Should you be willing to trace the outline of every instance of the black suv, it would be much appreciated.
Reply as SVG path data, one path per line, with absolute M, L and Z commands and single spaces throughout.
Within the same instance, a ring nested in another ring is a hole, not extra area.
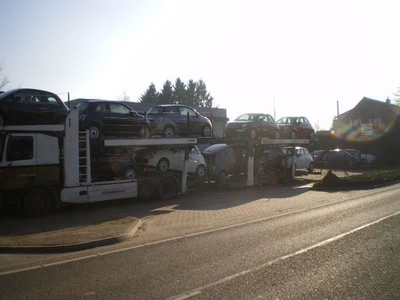
M 135 136 L 145 138 L 149 137 L 150 133 L 150 122 L 142 115 L 141 115 L 127 105 L 114 101 L 93 100 L 86 102 L 81 102 L 76 106 L 79 111 L 79 127 L 81 131 L 89 130 L 90 138 L 93 139 L 98 139 L 107 136 L 117 137 L 124 136 Z

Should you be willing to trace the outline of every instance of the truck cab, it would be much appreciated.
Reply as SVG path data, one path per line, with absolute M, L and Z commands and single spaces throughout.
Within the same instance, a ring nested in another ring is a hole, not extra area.
M 13 206 L 17 208 L 24 208 L 24 211 L 37 208 L 41 205 L 46 205 L 47 200 L 39 197 L 30 200 L 29 195 L 34 191 L 38 192 L 38 188 L 46 198 L 52 198 L 54 193 L 51 189 L 57 189 L 60 184 L 60 153 L 59 140 L 57 137 L 41 133 L 26 132 L 22 133 L 16 132 L 2 132 L 0 135 L 0 196 L 3 206 Z

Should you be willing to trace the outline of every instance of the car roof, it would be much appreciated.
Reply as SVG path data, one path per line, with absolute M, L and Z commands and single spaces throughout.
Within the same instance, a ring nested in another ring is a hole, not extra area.
M 34 91 L 42 93 L 47 93 L 53 95 L 57 95 L 54 93 L 46 90 L 42 90 L 33 88 L 15 88 L 17 89 L 12 89 L 4 92 L 0 94 L 0 98 L 4 98 L 13 93 L 17 92 L 21 92 L 29 90 L 30 91 Z
M 232 146 L 225 144 L 214 144 L 203 150 L 203 152 L 201 153 L 208 154 L 214 154 L 220 152 L 220 151 Z

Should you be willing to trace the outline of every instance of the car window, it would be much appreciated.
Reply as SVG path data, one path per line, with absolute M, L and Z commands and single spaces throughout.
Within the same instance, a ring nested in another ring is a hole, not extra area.
M 45 95 L 43 96 L 42 97 L 42 102 L 44 102 L 52 104 L 58 104 L 58 100 L 53 96 L 49 95 Z
M 252 119 L 252 116 L 247 114 L 243 114 L 236 118 L 237 121 L 247 121 Z
M 181 107 L 180 110 L 181 115 L 187 116 L 188 112 L 189 114 L 190 117 L 195 117 L 196 115 L 196 113 L 192 110 L 186 107 Z
M 125 106 L 116 103 L 114 104 L 110 104 L 110 111 L 113 113 L 123 114 L 128 115 L 130 113 L 130 109 Z
M 103 104 L 99 104 L 96 108 L 95 112 L 103 112 L 103 111 L 107 110 L 107 104 L 105 103 L 101 103 Z

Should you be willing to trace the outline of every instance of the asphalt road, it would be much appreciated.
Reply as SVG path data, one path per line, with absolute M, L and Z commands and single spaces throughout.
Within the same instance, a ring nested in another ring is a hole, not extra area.
M 135 206 L 135 217 L 141 217 L 144 224 L 137 236 L 127 243 L 75 253 L 56 255 L 0 255 L 0 287 L 2 299 L 182 299 L 189 297 L 197 299 L 400 299 L 399 227 L 400 191 L 399 184 L 392 186 L 366 191 L 339 192 L 331 193 L 310 191 L 306 188 L 284 187 L 215 193 L 205 192 L 198 196 L 172 200 L 157 206 L 151 203 Z M 120 214 L 130 206 L 109 209 L 110 214 Z

